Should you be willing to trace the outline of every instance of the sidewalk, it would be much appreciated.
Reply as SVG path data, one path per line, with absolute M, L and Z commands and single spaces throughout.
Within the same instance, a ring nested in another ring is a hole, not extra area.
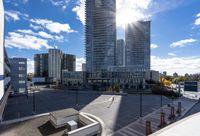
M 168 117 L 170 116 L 171 112 L 171 107 L 169 107 L 166 105 L 159 109 L 136 121 L 130 124 L 115 132 L 112 136 L 146 136 L 146 121 L 150 121 L 151 123 L 151 128 L 152 134 L 162 128 L 159 127 L 160 123 L 161 114 L 159 113 L 164 112 L 165 114 L 165 121 L 167 124 L 168 125 L 174 122 L 179 120 L 194 106 L 197 102 L 196 100 L 192 100 L 184 97 L 182 97 L 175 101 L 174 100 L 175 114 L 175 119 L 173 120 L 169 120 Z M 178 110 L 178 102 L 181 102 L 182 107 L 181 111 L 181 115 L 179 115 L 175 112 Z

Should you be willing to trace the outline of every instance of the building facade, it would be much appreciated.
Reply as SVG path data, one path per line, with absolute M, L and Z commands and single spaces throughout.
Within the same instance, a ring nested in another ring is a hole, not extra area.
M 87 83 L 86 72 L 80 71 L 70 71 L 62 70 L 62 84 L 68 87 L 85 87 L 86 83 Z
M 46 82 L 50 83 L 58 81 L 61 81 L 61 75 L 62 70 L 73 71 L 75 71 L 76 67 L 76 57 L 75 55 L 67 54 L 63 54 L 63 52 L 61 50 L 57 49 L 49 49 L 49 52 L 47 53 L 39 54 L 35 54 L 34 57 L 34 77 L 38 79 L 40 78 L 40 77 L 45 79 L 46 81 Z
M 82 71 L 86 71 L 86 63 L 82 63 Z
M 53 81 L 60 81 L 61 79 L 61 71 L 62 57 L 63 55 L 61 50 L 57 49 L 49 49 L 48 58 L 48 76 L 51 78 L 53 78 Z
M 150 71 L 150 32 L 150 21 L 139 21 L 127 25 L 125 31 L 125 35 L 126 47 L 125 54 L 126 66 L 133 66 L 140 69 L 144 71 Z
M 124 61 L 125 57 L 124 59 L 125 55 L 124 57 L 125 50 L 125 46 L 124 41 L 123 39 L 119 39 L 118 41 L 117 39 L 116 50 L 116 65 L 119 66 L 123 66 L 124 65 Z
M 34 76 L 37 77 L 48 77 L 48 54 L 46 53 L 44 54 L 35 54 L 34 57 Z
M 62 63 L 62 70 L 75 71 L 76 69 L 76 56 L 74 55 L 67 54 L 63 54 Z
M 3 81 L 4 77 L 4 11 L 3 2 L 4 1 L 0 0 L 0 99 L 3 97 L 4 93 L 4 79 Z
M 13 89 L 13 94 L 16 95 L 25 94 L 29 93 L 27 91 L 27 59 L 25 58 L 10 58 L 9 61 L 10 59 L 11 72 L 12 70 L 11 78 L 11 82 Z
M 115 56 L 116 38 L 116 1 L 114 0 L 86 0 L 86 22 L 85 31 L 86 37 L 85 41 L 86 51 L 86 66 L 87 72 L 95 72 L 106 71 L 108 67 L 116 64 Z
M 9 61 L 4 45 L 4 21 L 4 11 L 3 0 L 0 0 L 0 121 L 4 120 L 3 119 L 3 114 L 5 107 L 7 103 L 7 100 L 11 90 L 11 86 L 10 82 L 11 80 L 10 73 L 11 71 Z

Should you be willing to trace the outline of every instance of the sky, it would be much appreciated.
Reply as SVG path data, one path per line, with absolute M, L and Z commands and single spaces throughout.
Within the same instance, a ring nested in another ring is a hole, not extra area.
M 4 0 L 5 16 L 5 45 L 9 57 L 24 57 L 28 59 L 28 72 L 34 72 L 34 54 L 39 53 L 47 53 L 49 48 L 56 48 L 60 49 L 65 53 L 77 55 L 77 70 L 81 70 L 81 64 L 85 62 L 84 30 L 85 18 L 84 14 L 85 10 L 84 8 L 85 0 Z M 198 0 L 116 0 L 117 10 L 116 18 L 117 24 L 117 38 L 124 38 L 124 28 L 125 24 L 137 21 L 138 20 L 151 20 L 151 69 L 160 71 L 161 72 L 166 71 L 170 75 L 176 72 L 181 75 L 187 73 L 191 74 L 196 73 L 200 73 L 200 1 Z

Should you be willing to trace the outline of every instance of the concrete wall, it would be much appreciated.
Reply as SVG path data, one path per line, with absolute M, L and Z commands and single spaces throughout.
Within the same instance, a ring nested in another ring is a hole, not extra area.
M 4 94 L 4 80 L 3 82 L 4 74 L 4 13 L 3 0 L 0 0 L 0 100 L 1 100 Z
M 68 135 L 69 136 L 92 136 L 99 133 L 100 131 L 100 123 L 92 119 L 85 115 L 80 113 L 79 116 L 79 121 L 82 122 L 83 122 L 88 125 L 85 126 L 80 128 L 73 131 L 71 131 L 67 133 Z

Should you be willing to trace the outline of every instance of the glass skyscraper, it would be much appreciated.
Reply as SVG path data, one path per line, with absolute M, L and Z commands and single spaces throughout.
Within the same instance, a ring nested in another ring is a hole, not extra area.
M 112 66 L 116 64 L 115 56 L 116 50 L 115 52 L 116 40 L 116 0 L 86 0 L 86 25 L 85 32 L 86 37 L 85 41 L 86 51 L 86 68 L 88 72 L 99 72 L 106 71 L 108 67 L 108 66 Z
M 127 25 L 125 31 L 125 39 L 126 45 L 125 56 L 126 66 L 129 67 L 129 66 L 135 68 L 136 70 L 149 71 L 150 69 L 150 23 L 152 22 L 148 21 L 137 21 L 139 22 L 134 22 L 130 24 Z

